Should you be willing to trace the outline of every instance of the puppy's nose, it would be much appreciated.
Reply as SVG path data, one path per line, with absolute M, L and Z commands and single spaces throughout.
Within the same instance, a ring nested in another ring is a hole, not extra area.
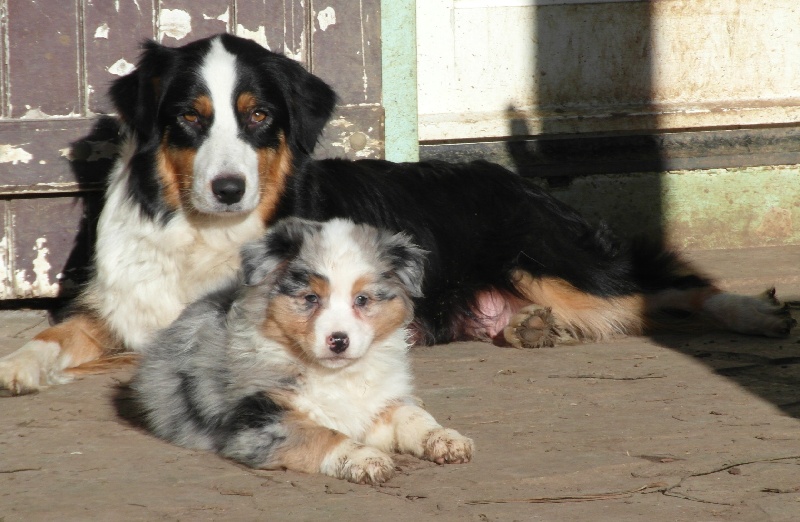
M 348 348 L 349 344 L 349 338 L 347 334 L 343 332 L 335 332 L 327 337 L 327 344 L 330 350 L 335 353 L 339 354 L 343 352 Z
M 218 201 L 224 204 L 231 204 L 238 203 L 242 198 L 245 192 L 245 179 L 237 175 L 224 175 L 216 178 L 211 182 L 211 190 Z

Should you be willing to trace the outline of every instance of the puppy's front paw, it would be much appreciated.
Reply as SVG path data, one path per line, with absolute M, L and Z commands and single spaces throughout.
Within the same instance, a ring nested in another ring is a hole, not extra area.
M 359 484 L 380 484 L 390 479 L 394 473 L 394 463 L 391 456 L 376 448 L 362 445 L 348 440 L 333 451 L 322 465 L 322 473 Z
M 470 461 L 472 457 L 474 445 L 472 440 L 462 435 L 453 429 L 441 428 L 437 428 L 430 432 L 424 444 L 424 458 L 440 464 L 459 463 L 465 463 Z

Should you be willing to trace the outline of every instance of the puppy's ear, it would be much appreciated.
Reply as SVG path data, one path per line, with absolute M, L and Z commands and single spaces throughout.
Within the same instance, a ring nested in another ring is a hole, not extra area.
M 319 230 L 320 224 L 297 218 L 288 218 L 274 224 L 263 238 L 246 244 L 241 251 L 242 269 L 244 285 L 253 286 L 266 281 L 279 271 L 280 267 L 298 255 L 306 237 L 315 230 Z
M 411 297 L 423 297 L 422 286 L 427 252 L 415 245 L 407 234 L 403 233 L 392 234 L 388 232 L 384 232 L 380 240 L 380 257 L 390 265 L 393 274 L 401 283 Z
M 289 140 L 297 151 L 307 155 L 312 153 L 325 126 L 331 117 L 337 101 L 337 97 L 334 91 L 321 79 L 305 70 L 299 63 L 287 59 L 287 65 L 290 91 L 288 102 L 289 115 L 290 119 Z
M 156 125 L 159 101 L 164 88 L 164 73 L 172 64 L 174 57 L 174 51 L 153 41 L 147 41 L 142 44 L 142 53 L 136 68 L 130 73 L 114 81 L 109 92 L 112 101 L 122 121 L 135 132 L 139 139 L 144 142 L 156 135 Z

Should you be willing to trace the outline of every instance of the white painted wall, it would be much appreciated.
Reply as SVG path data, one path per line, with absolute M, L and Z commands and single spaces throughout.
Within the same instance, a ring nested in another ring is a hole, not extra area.
M 419 131 L 420 141 L 501 137 L 509 135 L 507 109 L 513 105 L 528 123 L 530 134 L 691 128 L 800 122 L 800 1 L 791 0 L 417 0 L 417 19 Z

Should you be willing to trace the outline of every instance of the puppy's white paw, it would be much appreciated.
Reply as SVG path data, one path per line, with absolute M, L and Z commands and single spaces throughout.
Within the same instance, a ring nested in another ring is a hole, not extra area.
M 41 388 L 50 384 L 59 384 L 71 381 L 71 377 L 60 372 L 56 366 L 60 348 L 57 343 L 34 340 L 27 343 L 20 349 L 0 359 L 0 389 L 8 390 L 13 395 L 19 395 L 36 392 Z
M 320 471 L 324 474 L 359 484 L 380 484 L 390 479 L 394 473 L 394 462 L 390 455 L 376 448 L 366 446 L 350 441 L 345 441 L 329 455 L 323 462 Z
M 424 458 L 440 464 L 461 463 L 465 463 L 470 461 L 473 455 L 474 445 L 473 441 L 469 438 L 452 429 L 444 428 L 437 428 L 430 432 L 424 444 Z

